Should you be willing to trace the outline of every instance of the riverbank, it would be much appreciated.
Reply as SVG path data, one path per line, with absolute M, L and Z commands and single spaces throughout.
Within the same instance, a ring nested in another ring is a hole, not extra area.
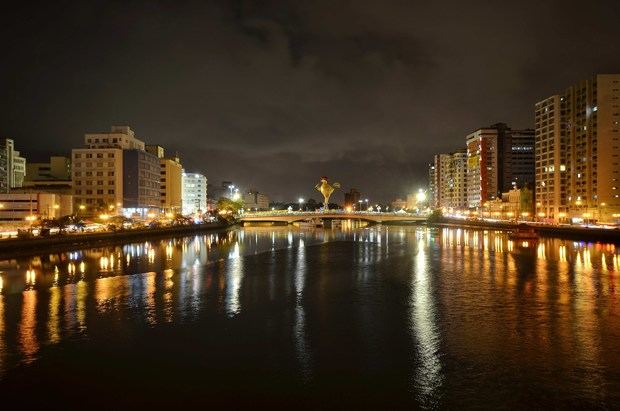
M 127 240 L 146 240 L 177 235 L 183 235 L 196 234 L 204 232 L 221 231 L 228 229 L 232 224 L 218 222 L 201 224 L 183 225 L 166 227 L 123 230 L 108 232 L 85 233 L 57 235 L 48 237 L 16 238 L 0 240 L 0 258 L 8 258 L 28 255 L 45 252 L 55 252 L 90 247 L 104 246 Z
M 620 230 L 615 229 L 589 228 L 574 226 L 557 226 L 533 224 L 528 224 L 529 226 L 534 227 L 541 236 L 546 237 L 550 237 L 561 238 L 580 241 L 608 242 L 620 244 Z M 480 228 L 484 229 L 505 230 L 512 230 L 516 228 L 518 224 L 514 223 L 485 221 L 477 220 L 469 220 L 449 218 L 444 218 L 435 222 L 428 222 L 428 226 L 447 227 Z

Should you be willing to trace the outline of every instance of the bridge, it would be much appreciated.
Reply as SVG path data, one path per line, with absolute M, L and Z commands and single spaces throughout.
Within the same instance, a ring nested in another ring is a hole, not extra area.
M 403 212 L 354 212 L 339 210 L 333 210 L 312 212 L 279 210 L 277 211 L 255 212 L 245 212 L 239 216 L 238 220 L 243 223 L 250 222 L 277 222 L 290 224 L 296 222 L 319 218 L 323 220 L 345 220 L 349 219 L 354 220 L 367 221 L 373 223 L 410 223 L 425 222 L 428 216 L 407 213 Z

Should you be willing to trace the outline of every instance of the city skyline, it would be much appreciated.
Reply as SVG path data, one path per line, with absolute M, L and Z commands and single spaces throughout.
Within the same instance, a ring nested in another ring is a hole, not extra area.
M 342 182 L 344 186 L 362 188 L 379 201 L 387 201 L 425 185 L 426 163 L 434 152 L 447 152 L 477 127 L 504 121 L 517 129 L 534 127 L 534 104 L 566 86 L 596 73 L 619 72 L 619 44 L 604 39 L 617 38 L 620 30 L 615 21 L 619 5 L 610 1 L 575 9 L 525 1 L 514 5 L 399 5 L 370 2 L 334 5 L 319 2 L 310 6 L 264 2 L 259 4 L 222 2 L 174 4 L 154 3 L 60 3 L 33 10 L 17 5 L 6 13 L 13 18 L 3 28 L 7 62 L 0 72 L 7 98 L 2 101 L 1 137 L 14 139 L 27 157 L 66 153 L 89 131 L 106 129 L 111 124 L 128 124 L 149 141 L 180 152 L 187 169 L 208 173 L 211 181 L 234 180 L 268 193 L 276 201 L 311 194 L 298 191 L 323 174 Z

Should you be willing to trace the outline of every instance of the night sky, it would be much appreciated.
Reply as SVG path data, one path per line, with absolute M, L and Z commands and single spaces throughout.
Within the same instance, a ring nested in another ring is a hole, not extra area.
M 107 131 L 112 124 L 131 125 L 140 139 L 180 152 L 186 170 L 204 172 L 214 185 L 225 179 L 267 193 L 274 200 L 292 200 L 300 196 L 320 198 L 312 189 L 321 175 L 363 192 L 371 201 L 390 200 L 426 184 L 426 165 L 434 152 L 448 151 L 464 146 L 464 135 L 479 127 L 502 121 L 516 128 L 533 127 L 533 104 L 592 74 L 620 72 L 620 1 L 494 1 L 430 2 L 373 0 L 337 1 L 148 1 L 67 2 L 63 1 L 16 5 L 1 12 L 0 103 L 0 138 L 15 138 L 17 148 L 33 161 L 51 154 L 63 154 L 82 144 L 85 132 Z M 342 202 L 342 190 L 333 197 Z

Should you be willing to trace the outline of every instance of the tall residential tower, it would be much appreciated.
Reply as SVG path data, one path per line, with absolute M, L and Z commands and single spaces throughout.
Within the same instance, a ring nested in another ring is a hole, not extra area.
M 620 74 L 602 74 L 582 81 L 570 87 L 562 94 L 551 96 L 535 105 L 536 131 L 536 203 L 538 216 L 558 221 L 567 219 L 609 221 L 618 220 L 620 214 Z

